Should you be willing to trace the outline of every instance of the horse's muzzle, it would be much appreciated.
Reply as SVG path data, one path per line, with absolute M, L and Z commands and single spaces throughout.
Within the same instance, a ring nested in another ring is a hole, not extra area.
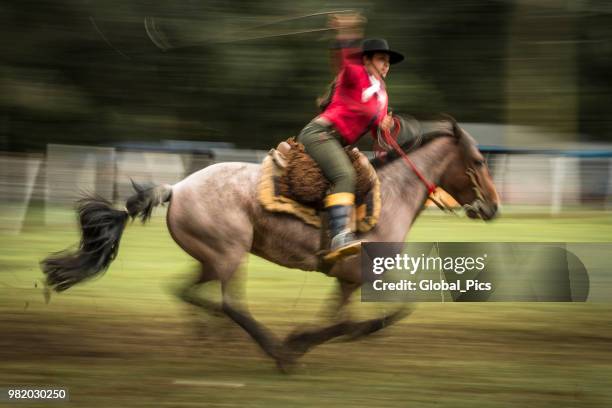
M 498 210 L 498 204 L 493 202 L 489 203 L 480 200 L 476 200 L 470 204 L 463 205 L 468 217 L 474 219 L 482 219 L 486 221 L 490 220 L 496 217 Z

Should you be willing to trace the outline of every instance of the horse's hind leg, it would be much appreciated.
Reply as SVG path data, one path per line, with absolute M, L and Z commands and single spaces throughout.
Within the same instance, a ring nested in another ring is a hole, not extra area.
M 241 327 L 256 341 L 263 351 L 278 362 L 280 358 L 279 347 L 280 341 L 268 330 L 253 318 L 242 301 L 242 292 L 240 288 L 240 274 L 235 274 L 240 268 L 241 260 L 245 253 L 237 247 L 235 251 L 227 250 L 208 260 L 201 256 L 202 270 L 196 281 L 192 281 L 177 292 L 179 298 L 190 304 L 197 306 L 207 311 L 220 312 L 226 315 Z M 202 285 L 217 280 L 221 281 L 222 300 L 221 304 L 207 299 L 197 294 Z
M 175 290 L 175 293 L 178 298 L 187 303 L 200 308 L 207 312 L 217 316 L 223 315 L 222 308 L 220 303 L 207 299 L 199 294 L 199 290 L 207 283 L 212 282 L 219 279 L 214 270 L 201 262 L 199 272 L 195 280 L 192 280 Z
M 232 291 L 229 290 L 230 281 L 222 282 L 222 309 L 225 314 L 242 328 L 250 335 L 266 354 L 273 358 L 280 367 L 282 363 L 281 343 L 272 332 L 271 332 L 264 326 L 255 320 L 245 306 L 241 306 L 238 299 L 234 296 Z
M 251 245 L 252 237 L 252 231 L 248 219 L 238 219 L 235 213 L 233 218 L 226 221 L 225 229 L 212 228 L 207 224 L 202 222 L 194 226 L 193 222 L 177 220 L 169 215 L 168 221 L 169 229 L 175 240 L 183 249 L 202 264 L 202 273 L 199 279 L 179 291 L 179 297 L 189 303 L 207 309 L 218 309 L 218 305 L 214 302 L 195 295 L 195 291 L 204 283 L 216 280 L 221 281 L 222 300 L 221 311 L 246 331 L 258 344 L 264 352 L 279 362 L 281 358 L 280 343 L 274 335 L 252 317 L 245 306 L 241 306 L 240 291 L 233 290 L 239 282 L 234 276 L 239 269 L 241 264 Z M 223 224 L 222 214 L 214 219 L 218 224 Z M 179 207 L 172 207 L 180 215 Z M 227 226 L 240 227 L 229 230 Z

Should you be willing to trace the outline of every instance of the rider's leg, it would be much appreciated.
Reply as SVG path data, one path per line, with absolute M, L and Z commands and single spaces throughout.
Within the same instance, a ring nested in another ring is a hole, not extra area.
M 332 185 L 330 193 L 325 200 L 325 207 L 328 212 L 328 225 L 331 238 L 330 252 L 325 257 L 325 261 L 333 261 L 339 258 L 359 251 L 360 242 L 356 240 L 349 226 L 349 222 L 351 217 L 355 196 L 354 196 L 356 177 L 354 169 L 339 140 L 332 136 L 332 129 L 319 123 L 315 120 L 309 123 L 302 131 L 297 140 L 304 144 L 306 152 L 316 161 Z
M 361 242 L 356 240 L 352 231 L 349 225 L 354 205 L 354 193 L 338 192 L 340 193 L 333 193 L 326 197 L 325 202 L 325 207 L 328 213 L 328 224 L 331 236 L 330 251 L 324 258 L 327 261 L 331 262 L 346 256 L 358 253 L 360 248 Z

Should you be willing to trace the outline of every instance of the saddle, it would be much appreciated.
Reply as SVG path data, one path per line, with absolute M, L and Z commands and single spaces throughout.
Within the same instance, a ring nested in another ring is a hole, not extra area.
M 303 145 L 291 138 L 280 143 L 276 149 L 271 149 L 262 164 L 262 171 L 258 186 L 258 198 L 263 207 L 268 211 L 285 213 L 293 215 L 310 225 L 322 228 L 323 202 L 331 185 L 315 161 L 306 153 Z M 375 171 L 366 156 L 357 149 L 353 148 L 346 151 L 352 163 L 356 173 L 355 210 L 353 216 L 354 230 L 361 232 L 367 232 L 376 225 L 380 212 L 381 203 L 380 198 L 380 183 Z

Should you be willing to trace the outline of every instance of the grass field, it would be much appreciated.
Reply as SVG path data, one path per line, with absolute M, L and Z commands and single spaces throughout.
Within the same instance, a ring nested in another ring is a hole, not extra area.
M 78 240 L 73 224 L 61 224 L 44 229 L 31 221 L 21 235 L 0 234 L 0 386 L 53 385 L 69 388 L 73 407 L 293 407 L 309 406 L 394 407 L 612 407 L 612 304 L 460 303 L 422 303 L 407 320 L 361 342 L 326 344 L 306 355 L 291 375 L 282 375 L 244 333 L 225 319 L 205 316 L 178 302 L 169 293 L 169 287 L 187 278 L 195 265 L 170 239 L 161 216 L 148 225 L 133 224 L 125 232 L 119 257 L 104 277 L 53 296 L 47 305 L 44 300 L 38 263 L 49 252 L 58 250 Z M 558 218 L 528 217 L 506 217 L 489 224 L 441 215 L 427 215 L 418 220 L 409 238 L 414 241 L 544 241 L 605 242 L 612 238 L 612 216 L 604 213 L 575 213 Z M 248 263 L 248 299 L 253 314 L 281 336 L 297 327 L 317 324 L 317 315 L 333 288 L 333 281 L 319 274 L 284 269 L 251 256 Z M 364 316 L 382 312 L 389 304 L 355 304 L 352 311 Z

